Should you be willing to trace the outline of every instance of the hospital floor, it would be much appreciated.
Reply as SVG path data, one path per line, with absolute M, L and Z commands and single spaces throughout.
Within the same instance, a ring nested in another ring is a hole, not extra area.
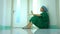
M 35 29 L 37 28 L 27 29 L 17 28 L 13 28 L 6 26 L 0 26 L 0 34 L 60 34 L 60 29 L 55 28 L 55 29 L 50 28 L 52 29 Z

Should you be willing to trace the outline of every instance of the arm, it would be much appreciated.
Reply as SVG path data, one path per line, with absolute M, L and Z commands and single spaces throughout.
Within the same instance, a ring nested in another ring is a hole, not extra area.
M 40 14 L 39 14 L 34 14 L 32 15 L 41 16 Z
M 33 14 L 33 12 L 31 10 L 32 15 L 41 16 L 40 14 Z

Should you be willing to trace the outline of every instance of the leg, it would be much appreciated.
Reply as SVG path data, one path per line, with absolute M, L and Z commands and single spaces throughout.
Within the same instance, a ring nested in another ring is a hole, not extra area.
M 32 25 L 33 24 L 29 22 L 27 26 L 27 28 L 31 28 Z
M 29 21 L 28 26 L 27 24 L 27 28 L 31 28 L 33 22 L 34 23 L 35 23 L 37 19 L 37 17 L 33 16 Z
M 30 29 L 32 25 L 33 24 L 29 22 L 27 25 L 28 26 L 23 27 L 23 29 Z
M 29 21 L 28 25 L 25 28 L 29 28 L 30 30 L 31 26 L 32 26 L 32 23 L 35 23 L 37 19 L 37 17 L 34 16 L 34 17 L 32 17 Z M 31 22 L 33 22 L 31 23 Z

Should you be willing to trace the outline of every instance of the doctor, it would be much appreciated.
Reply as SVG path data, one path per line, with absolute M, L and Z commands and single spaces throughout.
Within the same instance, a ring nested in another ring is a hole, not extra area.
M 40 29 L 49 29 L 49 17 L 47 8 L 44 6 L 43 5 L 40 9 L 40 11 L 43 13 L 39 14 L 33 14 L 33 11 L 32 13 L 33 17 L 29 20 L 29 22 L 27 26 L 27 28 L 31 28 L 32 24 L 33 24 L 39 28 Z

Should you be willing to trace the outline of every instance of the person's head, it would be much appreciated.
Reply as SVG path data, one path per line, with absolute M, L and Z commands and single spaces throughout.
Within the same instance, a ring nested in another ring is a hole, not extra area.
M 49 10 L 44 6 L 43 5 L 40 9 L 41 12 L 45 12 L 43 11 L 47 12 Z
M 40 10 L 42 12 L 45 10 L 41 7 Z

